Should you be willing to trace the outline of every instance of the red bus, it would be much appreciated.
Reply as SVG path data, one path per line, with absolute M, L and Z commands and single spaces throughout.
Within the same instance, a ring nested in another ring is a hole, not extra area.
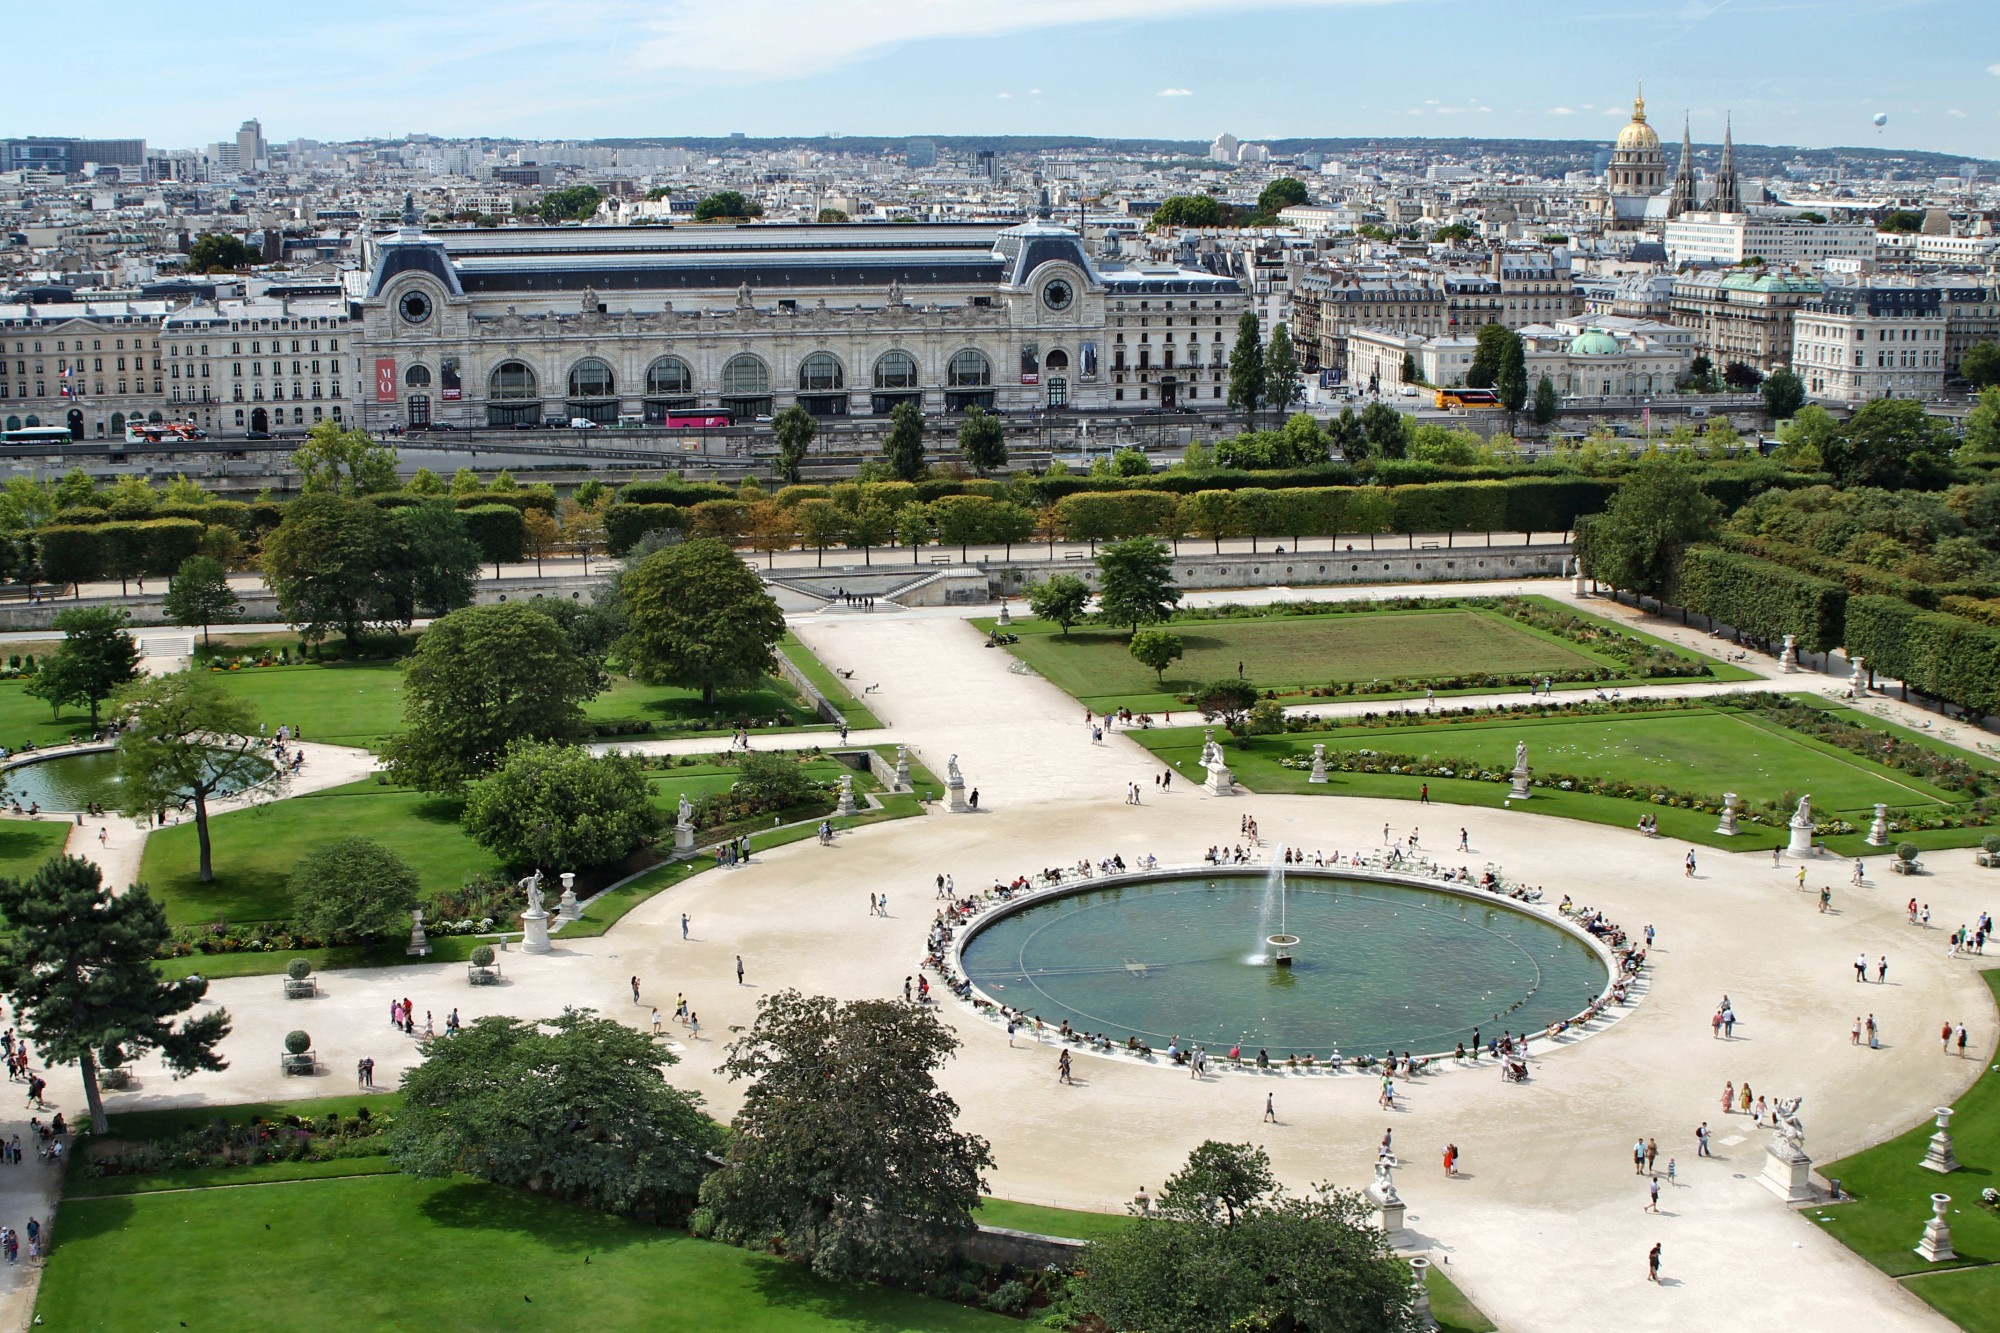
M 670 429 L 703 429 L 726 428 L 732 425 L 731 415 L 726 412 L 671 412 L 666 415 L 663 425 Z

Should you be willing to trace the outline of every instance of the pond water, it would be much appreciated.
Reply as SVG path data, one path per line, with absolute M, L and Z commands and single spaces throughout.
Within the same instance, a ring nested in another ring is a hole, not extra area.
M 103 750 L 30 761 L 5 770 L 4 777 L 8 801 L 18 801 L 24 808 L 35 802 L 45 811 L 81 811 L 92 803 L 115 808 L 118 800 L 118 759 L 115 751 Z M 227 783 L 217 796 L 231 794 L 252 783 Z M 270 776 L 272 766 L 260 760 L 255 782 Z

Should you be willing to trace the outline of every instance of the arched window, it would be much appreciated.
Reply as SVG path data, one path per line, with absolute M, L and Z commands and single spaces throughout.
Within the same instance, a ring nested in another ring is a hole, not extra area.
M 411 365 L 407 371 L 405 377 L 405 386 L 411 388 L 428 388 L 432 382 L 431 372 L 427 367 L 420 365 Z
M 763 361 L 751 354 L 745 353 L 734 356 L 725 364 L 722 373 L 721 392 L 724 397 L 764 397 L 770 394 L 770 373 Z
M 878 389 L 913 389 L 919 386 L 917 361 L 909 354 L 899 350 L 893 350 L 884 354 L 875 364 L 873 375 L 873 386 Z
M 676 357 L 667 356 L 657 359 L 648 367 L 645 377 L 645 395 L 651 397 L 665 397 L 684 396 L 693 394 L 691 371 L 687 363 Z
M 1044 358 L 1044 367 L 1051 371 L 1060 371 L 1067 370 L 1069 365 L 1068 353 L 1060 349 L 1051 349 Z
M 525 364 L 518 361 L 506 361 L 494 369 L 489 380 L 489 398 L 496 400 L 518 400 L 538 397 L 537 381 L 533 370 Z
M 568 397 L 575 399 L 609 398 L 616 392 L 611 368 L 602 360 L 595 358 L 586 358 L 575 365 L 569 373 L 568 382 Z
M 807 393 L 820 392 L 836 392 L 844 389 L 844 373 L 838 360 L 829 353 L 817 352 L 805 358 L 800 367 L 798 382 L 798 391 Z
M 992 381 L 991 363 L 985 355 L 977 350 L 968 348 L 960 351 L 951 358 L 948 369 L 948 387 L 987 387 Z

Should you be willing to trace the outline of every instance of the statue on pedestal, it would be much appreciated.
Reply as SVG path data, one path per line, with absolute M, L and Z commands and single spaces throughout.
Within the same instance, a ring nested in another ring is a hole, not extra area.
M 543 876 L 539 869 L 519 882 L 519 886 L 526 891 L 529 912 L 544 912 L 544 895 L 542 889 Z
M 679 798 L 677 828 L 693 829 L 693 807 L 687 795 L 683 792 Z
M 1514 772 L 1522 772 L 1527 770 L 1527 747 L 1525 742 L 1517 742 L 1514 768 Z
M 1789 1155 L 1803 1155 L 1804 1129 L 1797 1112 L 1803 1100 L 1801 1096 L 1776 1102 L 1772 1145 L 1772 1151 Z

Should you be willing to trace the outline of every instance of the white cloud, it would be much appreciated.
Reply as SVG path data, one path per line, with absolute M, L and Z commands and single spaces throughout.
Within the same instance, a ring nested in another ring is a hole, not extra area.
M 1000 7 L 983 0 L 851 0 L 840 5 L 821 0 L 735 0 L 725 5 L 696 0 L 669 0 L 669 13 L 660 15 L 660 0 L 605 0 L 603 28 L 621 19 L 646 36 L 637 42 L 633 60 L 645 68 L 698 69 L 770 80 L 818 73 L 894 46 L 928 39 L 978 37 L 1104 22 L 1160 20 L 1246 8 L 1242 0 L 1022 0 Z M 1324 8 L 1399 3 L 1403 0 L 1251 0 L 1263 9 Z
M 1483 114 L 1487 113 L 1491 113 L 1493 109 L 1489 106 L 1482 105 L 1477 108 L 1478 112 Z
M 1012 99 L 1014 95 L 1010 92 L 1001 92 L 995 95 L 998 99 L 1005 100 Z
M 1042 90 L 1038 88 L 1029 89 L 1029 96 L 1041 96 Z
M 1951 109 L 1944 113 L 1948 116 L 1956 118 L 1966 118 L 1967 114 L 1965 111 L 1958 109 Z
M 1996 63 L 1987 67 L 1987 72 L 1995 76 L 2000 77 L 2000 63 Z
M 1411 108 L 1406 111 L 1406 115 L 1417 116 L 1425 115 L 1425 109 L 1421 107 Z
M 1576 114 L 1574 110 L 1568 107 L 1562 106 L 1558 106 L 1549 109 L 1547 113 L 1551 115 L 1566 116 Z
M 1193 95 L 1191 90 L 1183 88 L 1163 88 L 1155 96 L 1162 97 L 1185 97 Z

